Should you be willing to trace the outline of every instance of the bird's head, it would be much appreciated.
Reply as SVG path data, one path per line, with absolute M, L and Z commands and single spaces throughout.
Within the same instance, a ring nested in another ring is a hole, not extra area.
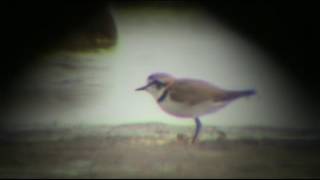
M 139 91 L 144 90 L 150 93 L 154 98 L 158 99 L 169 86 L 173 83 L 175 78 L 172 76 L 168 74 L 164 73 L 156 73 L 149 75 L 147 79 L 147 83 L 146 85 L 136 89 L 136 91 Z

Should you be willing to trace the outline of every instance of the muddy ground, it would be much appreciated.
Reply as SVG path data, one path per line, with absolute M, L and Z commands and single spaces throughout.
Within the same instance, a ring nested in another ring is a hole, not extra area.
M 214 135 L 210 136 L 205 134 L 211 133 L 210 128 L 205 130 L 197 144 L 190 144 L 191 131 L 187 128 L 174 131 L 175 128 L 161 127 L 161 128 L 148 125 L 126 126 L 109 128 L 76 128 L 60 130 L 51 130 L 39 131 L 33 130 L 1 133 L 1 145 L 0 178 L 295 178 L 320 177 L 320 142 L 318 138 L 308 136 L 306 139 L 306 133 L 299 134 L 300 138 L 287 135 L 283 138 L 271 136 L 275 131 L 266 134 L 269 130 L 245 129 L 246 134 L 252 130 L 252 138 L 248 137 L 233 136 L 234 130 L 226 133 L 229 137 L 220 138 Z M 139 133 L 127 133 L 131 131 Z M 265 135 L 261 136 L 263 130 Z

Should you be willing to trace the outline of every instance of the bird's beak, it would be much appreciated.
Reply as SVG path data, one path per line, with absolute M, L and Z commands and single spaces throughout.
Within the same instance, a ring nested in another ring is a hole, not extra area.
M 152 82 L 150 83 L 149 83 L 146 85 L 142 87 L 136 89 L 136 91 L 139 91 L 147 89 L 147 88 L 153 84 L 153 82 Z
M 142 86 L 144 87 L 137 88 L 136 91 L 139 91 L 144 90 L 148 87 L 146 86 Z

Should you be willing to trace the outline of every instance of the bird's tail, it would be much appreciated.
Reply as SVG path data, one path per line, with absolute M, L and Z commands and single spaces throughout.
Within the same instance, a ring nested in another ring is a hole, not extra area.
M 250 89 L 250 90 L 239 91 L 238 94 L 240 97 L 244 97 L 251 96 L 256 94 L 256 91 L 254 89 Z
M 242 97 L 248 97 L 256 94 L 256 91 L 253 89 L 249 89 L 251 90 L 234 91 L 233 91 L 229 93 L 228 92 L 227 100 L 232 100 Z

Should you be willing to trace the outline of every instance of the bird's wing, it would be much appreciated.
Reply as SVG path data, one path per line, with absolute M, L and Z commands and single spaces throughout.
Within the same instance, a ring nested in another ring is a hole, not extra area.
M 209 84 L 206 82 L 195 80 L 176 80 L 176 82 L 171 86 L 170 87 L 170 97 L 172 100 L 191 105 L 193 105 L 206 101 L 221 101 L 223 100 L 226 92 L 221 89 Z

